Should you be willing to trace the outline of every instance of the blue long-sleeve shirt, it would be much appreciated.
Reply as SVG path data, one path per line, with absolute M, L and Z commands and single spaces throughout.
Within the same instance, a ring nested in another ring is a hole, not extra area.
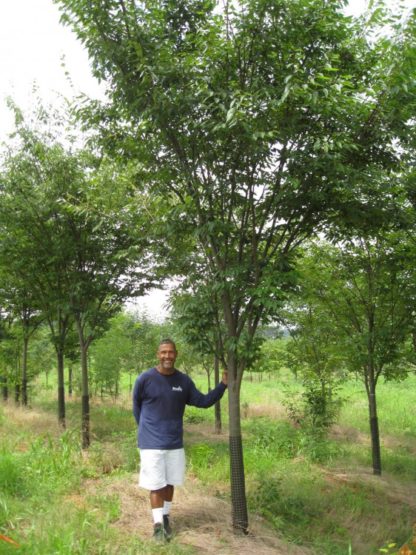
M 133 391 L 133 413 L 138 425 L 138 445 L 140 449 L 177 449 L 183 447 L 183 417 L 186 404 L 202 408 L 209 408 L 223 396 L 226 386 L 222 382 L 207 394 L 200 393 L 189 376 L 177 370 L 171 375 L 161 374 L 156 368 L 152 368 L 137 377 Z

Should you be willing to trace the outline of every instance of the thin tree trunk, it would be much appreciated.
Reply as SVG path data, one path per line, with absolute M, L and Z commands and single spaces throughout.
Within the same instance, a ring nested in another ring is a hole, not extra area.
M 368 395 L 369 407 L 370 427 L 371 437 L 372 455 L 373 473 L 376 475 L 381 475 L 382 470 L 381 467 L 381 461 L 380 440 L 378 420 L 377 412 L 376 395 L 376 389 L 375 384 L 373 380 L 371 380 Z
M 65 429 L 66 425 L 65 416 L 65 395 L 64 372 L 64 354 L 63 350 L 59 349 L 57 351 L 58 389 L 58 420 L 61 426 Z
M 208 391 L 211 391 L 212 387 L 211 389 L 211 373 L 209 368 L 206 369 L 207 377 L 208 387 Z
M 82 389 L 81 393 L 82 399 L 82 422 L 81 426 L 82 430 L 82 448 L 87 449 L 90 444 L 90 420 L 89 397 L 88 370 L 87 354 L 88 347 L 83 344 L 81 346 L 81 381 Z
M 28 352 L 29 337 L 24 337 L 23 341 L 22 364 L 22 388 L 21 393 L 22 403 L 23 407 L 28 405 L 28 390 L 27 392 L 28 384 L 27 370 Z
M 15 385 L 15 394 L 14 396 L 15 400 L 15 404 L 18 405 L 20 404 L 20 392 L 21 394 L 20 385 L 21 384 L 17 383 Z
M 372 309 L 368 318 L 368 362 L 366 378 L 366 388 L 368 396 L 369 410 L 369 418 L 371 439 L 373 474 L 377 475 L 381 475 L 381 462 L 380 441 L 378 420 L 376 398 L 376 376 L 374 360 L 375 331 L 375 307 L 372 303 Z M 372 290 L 373 280 L 372 282 L 373 274 L 370 266 L 368 275 L 370 280 L 370 290 Z
M 8 384 L 6 375 L 1 377 L 2 389 L 2 397 L 4 401 L 7 401 L 8 399 Z
M 215 433 L 220 434 L 222 431 L 221 407 L 221 401 L 217 401 L 215 404 Z M 215 386 L 219 385 L 219 371 L 220 363 L 219 359 L 217 355 L 215 355 L 214 364 L 214 374 Z
M 71 398 L 72 397 L 73 389 L 73 367 L 71 363 L 68 368 L 68 394 Z
M 248 529 L 248 518 L 245 485 L 245 480 L 241 426 L 240 403 L 240 389 L 241 381 L 237 379 L 237 363 L 233 355 L 228 358 L 228 368 L 229 384 L 228 388 L 229 402 L 229 437 L 230 459 L 231 494 L 232 504 L 232 521 L 235 533 L 247 533 Z
M 81 395 L 82 409 L 81 424 L 82 446 L 83 449 L 87 449 L 90 444 L 90 419 L 89 396 L 88 364 L 88 351 L 89 343 L 84 338 L 81 322 L 77 321 L 77 325 L 78 329 L 81 355 Z

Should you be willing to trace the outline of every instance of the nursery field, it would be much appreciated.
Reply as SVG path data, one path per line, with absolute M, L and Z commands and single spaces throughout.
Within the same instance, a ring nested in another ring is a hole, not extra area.
M 403 382 L 378 385 L 379 416 L 382 447 L 383 476 L 372 475 L 366 395 L 361 383 L 349 381 L 340 393 L 343 403 L 341 412 L 327 439 L 318 438 L 288 419 L 284 401 L 300 388 L 290 375 L 281 374 L 278 378 L 245 378 L 242 391 L 242 408 L 247 496 L 250 515 L 250 535 L 236 538 L 232 533 L 230 510 L 226 394 L 223 401 L 223 434 L 215 434 L 213 408 L 205 411 L 188 407 L 185 420 L 188 467 L 186 485 L 177 492 L 172 514 L 175 536 L 171 542 L 162 547 L 153 543 L 151 517 L 146 493 L 137 487 L 138 456 L 129 394 L 126 390 L 118 400 L 91 400 L 92 444 L 87 453 L 80 450 L 80 403 L 78 399 L 67 400 L 67 430 L 62 433 L 57 424 L 55 392 L 39 383 L 33 390 L 29 410 L 16 407 L 12 400 L 0 403 L 0 554 L 73 555 L 193 554 L 368 555 L 398 552 L 406 543 L 410 548 L 405 553 L 416 552 L 413 542 L 413 527 L 416 522 L 416 379 L 413 375 Z M 202 375 L 194 378 L 201 389 L 206 390 L 206 380 Z

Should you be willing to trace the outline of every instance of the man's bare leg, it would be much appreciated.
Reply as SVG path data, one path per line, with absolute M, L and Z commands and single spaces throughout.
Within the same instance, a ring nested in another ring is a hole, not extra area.
M 154 490 L 150 491 L 150 498 L 151 508 L 154 509 L 159 508 L 163 508 L 165 501 L 172 502 L 174 491 L 174 486 L 168 485 L 163 488 L 158 490 Z
M 169 540 L 172 536 L 172 530 L 169 521 L 169 514 L 174 492 L 174 486 L 168 485 L 158 490 L 152 490 L 150 493 L 150 500 L 153 516 L 155 527 L 155 536 L 156 534 L 156 528 L 162 524 L 165 534 L 166 539 Z

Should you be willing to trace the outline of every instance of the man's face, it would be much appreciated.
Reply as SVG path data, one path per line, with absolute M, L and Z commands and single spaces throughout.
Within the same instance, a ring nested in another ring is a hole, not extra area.
M 169 371 L 174 369 L 174 365 L 177 357 L 177 352 L 173 344 L 168 343 L 164 343 L 159 346 L 157 353 L 157 358 L 159 362 L 159 366 L 162 370 Z

